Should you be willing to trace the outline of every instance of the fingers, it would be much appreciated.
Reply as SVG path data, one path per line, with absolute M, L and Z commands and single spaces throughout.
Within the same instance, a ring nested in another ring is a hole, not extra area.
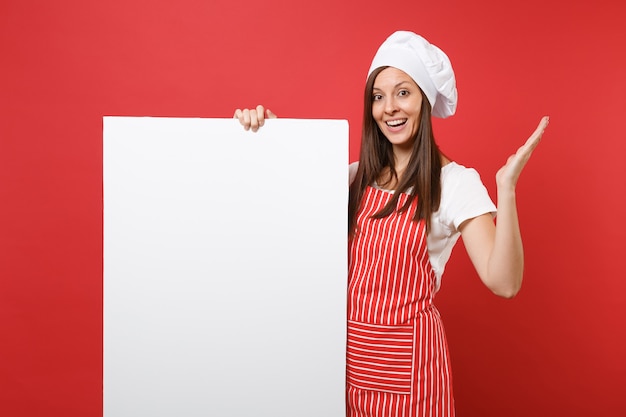
M 549 123 L 549 117 L 547 116 L 542 118 L 537 127 L 524 144 L 512 155 L 508 158 L 505 165 L 500 169 L 496 175 L 496 181 L 499 186 L 508 186 L 514 188 L 521 173 L 531 156 L 541 139 L 543 134 Z
M 525 143 L 517 150 L 516 154 L 525 160 L 531 157 L 530 156 L 539 143 L 543 135 L 543 134 L 549 123 L 549 116 L 544 116 L 539 123 L 537 127 L 533 133 L 529 137 Z
M 250 117 L 249 109 L 236 109 L 233 118 L 238 119 L 240 123 L 244 128 L 246 131 L 250 129 L 251 122 Z
M 259 105 L 253 109 L 236 109 L 233 118 L 237 118 L 246 131 L 251 129 L 254 133 L 261 127 L 265 124 L 265 118 L 277 118 L 277 116 L 268 109 L 265 109 L 263 105 Z
M 549 116 L 544 116 L 540 121 L 536 129 L 531 135 L 527 141 L 525 145 L 529 145 L 533 148 L 531 150 L 535 148 L 541 139 L 543 134 L 549 123 Z
M 253 125 L 251 127 L 253 131 L 256 131 L 265 124 L 265 110 L 263 106 L 262 105 L 258 105 L 255 109 L 250 112 Z M 256 130 L 254 127 L 254 120 L 256 120 Z

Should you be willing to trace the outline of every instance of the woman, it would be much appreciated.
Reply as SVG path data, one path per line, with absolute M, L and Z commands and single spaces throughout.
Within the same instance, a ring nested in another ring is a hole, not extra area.
M 454 416 L 454 406 L 448 349 L 439 313 L 433 304 L 434 295 L 439 288 L 445 265 L 457 240 L 461 235 L 470 258 L 484 284 L 496 294 L 503 297 L 513 297 L 521 288 L 523 269 L 523 249 L 516 209 L 515 190 L 517 179 L 548 124 L 548 118 L 544 117 L 533 134 L 496 174 L 498 222 L 493 221 L 496 210 L 476 171 L 453 162 L 440 152 L 433 137 L 431 117 L 447 117 L 455 113 L 457 98 L 454 71 L 445 53 L 415 33 L 402 31 L 393 34 L 381 45 L 373 60 L 366 85 L 360 162 L 350 165 L 348 319 L 347 369 L 347 416 Z M 235 115 L 246 129 L 256 130 L 275 115 L 261 106 L 253 110 L 236 110 Z

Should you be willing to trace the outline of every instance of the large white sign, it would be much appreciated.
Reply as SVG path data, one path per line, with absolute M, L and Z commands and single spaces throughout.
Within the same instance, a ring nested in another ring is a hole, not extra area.
M 212 416 L 331 417 L 344 415 L 347 250 L 348 126 L 347 121 L 272 119 L 257 133 L 245 132 L 235 119 L 220 119 L 104 117 L 104 417 Z

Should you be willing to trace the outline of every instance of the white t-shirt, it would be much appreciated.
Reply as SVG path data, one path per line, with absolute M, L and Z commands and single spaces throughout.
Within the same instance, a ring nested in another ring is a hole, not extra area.
M 427 237 L 427 245 L 431 264 L 436 275 L 436 291 L 440 288 L 441 280 L 446 264 L 450 257 L 452 250 L 460 235 L 458 228 L 463 222 L 486 213 L 496 214 L 496 207 L 491 199 L 476 170 L 452 162 L 442 167 L 441 178 L 441 197 L 439 210 L 432 215 L 431 228 Z M 358 162 L 354 162 L 349 168 L 351 183 L 356 173 Z

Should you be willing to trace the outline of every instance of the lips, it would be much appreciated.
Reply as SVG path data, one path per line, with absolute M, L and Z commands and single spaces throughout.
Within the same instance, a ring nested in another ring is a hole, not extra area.
M 389 120 L 385 122 L 390 128 L 396 128 L 406 124 L 406 123 L 408 119 L 404 118 L 403 119 L 399 119 Z

